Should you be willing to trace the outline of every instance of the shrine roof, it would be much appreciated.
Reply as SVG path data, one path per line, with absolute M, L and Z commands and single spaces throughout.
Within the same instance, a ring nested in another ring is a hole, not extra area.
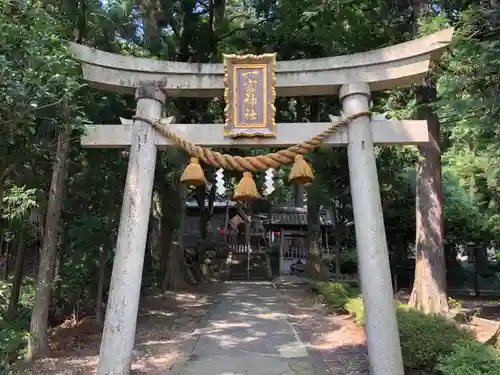
M 274 209 L 271 213 L 271 217 L 265 220 L 264 221 L 264 225 L 268 226 L 279 227 L 302 226 L 308 226 L 308 216 L 306 208 L 298 207 L 279 207 Z M 333 226 L 333 223 L 331 219 L 329 211 L 322 209 L 324 210 L 320 210 L 320 226 Z

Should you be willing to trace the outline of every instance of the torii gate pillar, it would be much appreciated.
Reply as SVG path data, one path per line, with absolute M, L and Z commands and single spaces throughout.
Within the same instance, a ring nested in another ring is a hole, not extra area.
M 356 245 L 358 257 L 358 265 L 365 312 L 365 325 L 371 369 L 369 374 L 376 375 L 404 375 L 404 371 L 396 317 L 387 244 L 383 219 L 380 191 L 375 157 L 372 131 L 369 117 L 363 117 L 350 122 L 348 126 L 348 158 L 350 181 L 355 227 Z M 345 116 L 369 111 L 370 88 L 367 83 L 345 85 L 340 88 L 339 95 Z
M 97 370 L 97 375 L 122 375 L 130 373 L 133 349 L 135 342 L 136 326 L 145 251 L 150 213 L 157 151 L 155 143 L 155 131 L 149 124 L 142 121 L 136 120 L 133 125 L 133 136 L 130 150 L 127 176 L 125 186 L 115 254 L 108 302 Z M 145 84 L 137 88 L 136 93 L 137 107 L 136 114 L 148 118 L 158 118 L 162 115 L 166 97 L 156 84 Z

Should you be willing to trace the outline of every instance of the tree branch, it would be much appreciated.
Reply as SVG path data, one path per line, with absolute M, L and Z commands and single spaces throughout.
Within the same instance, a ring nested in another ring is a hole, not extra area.
M 250 27 L 236 28 L 225 34 L 220 37 L 219 40 L 222 40 L 231 36 L 240 31 L 250 31 L 255 29 L 269 21 L 270 21 L 274 20 L 274 16 L 273 18 L 267 18 L 260 21 Z

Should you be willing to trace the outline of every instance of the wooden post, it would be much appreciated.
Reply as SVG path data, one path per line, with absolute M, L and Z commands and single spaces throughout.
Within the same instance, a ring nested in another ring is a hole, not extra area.
M 329 233 L 328 226 L 326 226 L 325 229 L 325 244 L 328 256 L 330 255 L 329 247 L 329 243 L 328 239 Z
M 229 200 L 227 200 L 226 208 L 225 213 L 224 228 L 224 232 L 223 239 L 225 243 L 228 243 L 229 235 Z
M 365 313 L 365 326 L 367 337 L 371 375 L 404 375 L 403 363 L 394 302 L 388 251 L 382 212 L 380 193 L 372 134 L 369 117 L 361 117 L 351 122 L 348 126 L 348 159 L 358 258 L 358 263 Z M 339 94 L 345 117 L 356 113 L 369 111 L 369 103 L 370 89 L 366 83 L 345 85 L 341 87 Z
M 129 375 L 131 370 L 132 353 L 135 342 L 136 325 L 144 258 L 150 212 L 157 151 L 155 144 L 155 131 L 148 123 L 138 120 L 134 124 L 134 134 L 130 150 L 128 167 L 115 255 L 113 266 L 109 296 L 97 370 L 97 375 Z M 137 114 L 152 119 L 161 117 L 166 97 L 164 93 L 153 83 L 139 87 L 136 92 L 137 108 Z
M 280 231 L 280 244 L 279 263 L 279 274 L 282 275 L 284 274 L 284 256 L 283 252 L 284 240 L 284 231 L 282 228 Z

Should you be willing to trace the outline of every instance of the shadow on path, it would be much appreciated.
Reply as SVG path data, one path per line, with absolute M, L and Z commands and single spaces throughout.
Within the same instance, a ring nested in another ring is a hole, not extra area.
M 287 308 L 271 283 L 261 282 L 234 282 L 228 284 L 227 292 L 220 295 L 210 314 L 204 327 L 194 331 L 193 343 L 182 361 L 176 364 L 169 374 L 196 375 L 318 375 L 325 373 L 314 367 L 312 359 L 308 354 L 307 345 L 300 338 L 298 333 L 288 319 Z

